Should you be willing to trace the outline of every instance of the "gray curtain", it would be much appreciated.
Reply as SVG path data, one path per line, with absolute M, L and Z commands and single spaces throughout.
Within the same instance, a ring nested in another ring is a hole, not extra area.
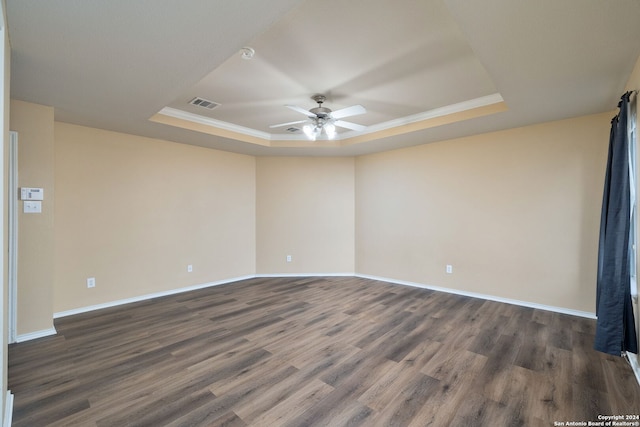
M 596 309 L 597 321 L 594 348 L 599 351 L 618 356 L 625 351 L 638 353 L 630 288 L 630 259 L 632 252 L 630 245 L 630 192 L 628 122 L 630 91 L 621 97 L 619 114 L 612 120 L 608 159 L 605 180 L 601 218 L 598 263 Z

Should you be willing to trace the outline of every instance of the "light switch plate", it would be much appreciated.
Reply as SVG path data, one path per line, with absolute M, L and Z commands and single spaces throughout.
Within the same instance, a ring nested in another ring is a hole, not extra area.
M 42 202 L 40 201 L 24 201 L 23 210 L 24 213 L 41 213 L 42 211 Z

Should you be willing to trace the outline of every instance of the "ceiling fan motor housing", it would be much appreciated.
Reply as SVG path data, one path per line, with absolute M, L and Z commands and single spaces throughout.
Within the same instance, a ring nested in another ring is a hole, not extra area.
M 319 118 L 324 118 L 328 117 L 331 112 L 332 111 L 328 108 L 324 107 L 319 106 L 321 107 L 316 107 L 309 110 L 309 111 L 313 113 Z
M 325 102 L 326 98 L 325 96 L 320 94 L 317 94 L 311 97 L 317 104 L 318 102 L 318 107 L 313 108 L 309 110 L 309 111 L 313 113 L 319 118 L 327 118 L 330 114 L 332 110 L 328 108 L 324 107 L 322 107 L 322 103 Z

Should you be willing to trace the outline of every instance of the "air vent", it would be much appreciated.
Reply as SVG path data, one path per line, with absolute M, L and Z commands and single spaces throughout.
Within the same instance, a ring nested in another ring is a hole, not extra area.
M 198 97 L 196 97 L 189 102 L 189 104 L 208 109 L 208 110 L 212 110 L 220 105 L 220 104 Z
M 296 127 L 290 127 L 286 129 L 287 132 L 292 133 L 300 132 L 301 129 Z

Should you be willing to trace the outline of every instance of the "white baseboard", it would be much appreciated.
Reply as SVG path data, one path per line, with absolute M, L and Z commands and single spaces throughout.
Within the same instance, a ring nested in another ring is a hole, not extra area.
M 57 331 L 54 327 L 47 329 L 38 331 L 30 332 L 31 333 L 17 335 L 15 343 L 19 343 L 36 339 L 53 335 L 56 335 Z
M 5 410 L 4 414 L 3 427 L 11 427 L 12 422 L 13 410 L 14 395 L 8 389 L 6 396 L 5 406 L 4 410 Z
M 627 359 L 629 362 L 637 380 L 638 384 L 640 384 L 640 356 L 630 352 L 627 352 Z
M 94 305 L 54 313 L 53 318 L 55 319 L 102 309 L 114 307 L 130 303 L 143 301 L 155 298 L 177 294 L 205 288 L 226 284 L 248 279 L 259 278 L 296 277 L 354 277 L 355 273 L 313 273 L 309 274 L 295 273 L 290 274 L 286 273 L 280 273 L 276 274 L 262 274 L 242 276 L 229 279 L 181 288 L 155 293 Z
M 138 302 L 147 300 L 196 290 L 230 283 L 253 278 L 256 276 L 250 275 L 248 276 L 244 276 L 196 285 L 155 293 L 114 301 L 106 303 L 83 307 L 54 313 L 53 317 L 55 319 L 88 312 L 106 308 L 114 307 L 135 302 Z
M 559 307 L 545 305 L 523 301 L 504 298 L 495 296 L 440 287 L 376 276 L 347 272 L 343 273 L 279 273 L 250 275 L 186 287 L 119 300 L 106 303 L 69 310 L 54 313 L 54 319 L 111 307 L 152 299 L 230 283 L 255 278 L 300 277 L 359 277 L 391 283 L 433 290 L 511 304 L 550 311 L 582 317 L 595 319 L 595 313 L 586 312 Z
M 356 274 L 357 277 L 381 281 L 408 286 L 421 288 L 459 295 L 504 303 L 542 310 L 554 312 L 593 319 L 596 319 L 595 313 L 580 311 L 561 307 L 551 306 L 524 301 L 505 298 L 490 295 L 471 292 L 448 288 L 427 285 L 418 283 L 368 275 Z
M 89 306 L 54 313 L 54 319 L 122 305 L 191 291 L 235 282 L 255 278 L 300 277 L 357 277 L 414 287 L 427 289 L 499 302 L 560 313 L 593 319 L 597 318 L 594 313 L 553 306 L 499 297 L 491 295 L 476 293 L 441 287 L 427 285 L 419 283 L 369 275 L 346 272 L 344 273 L 289 273 L 257 274 L 238 277 L 155 293 Z M 16 342 L 21 342 L 56 334 L 55 327 L 47 330 L 38 331 L 18 336 Z
M 351 272 L 347 273 L 286 273 L 264 274 L 257 274 L 253 277 L 258 278 L 267 278 L 290 277 L 357 277 L 356 273 Z

